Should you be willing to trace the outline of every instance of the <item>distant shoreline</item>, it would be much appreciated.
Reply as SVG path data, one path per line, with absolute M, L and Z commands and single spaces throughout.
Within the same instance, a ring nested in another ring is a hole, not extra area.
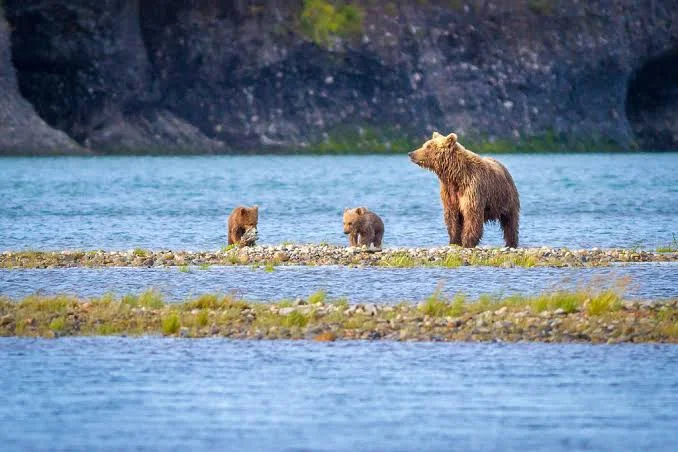
M 216 152 L 188 150 L 184 152 L 178 151 L 165 152 L 161 151 L 146 151 L 134 152 L 130 151 L 108 152 L 82 151 L 83 152 L 71 151 L 58 152 L 48 151 L 44 153 L 28 151 L 24 152 L 6 151 L 0 150 L 0 159 L 25 157 L 38 158 L 61 157 L 88 157 L 92 158 L 107 157 L 194 157 L 217 156 L 227 157 L 258 156 L 307 156 L 312 157 L 335 156 L 406 156 L 407 152 L 417 148 L 413 147 L 409 149 L 386 151 L 354 150 L 339 150 L 335 151 L 302 149 L 266 150 L 244 150 Z M 667 154 L 678 153 L 678 149 L 674 150 L 648 150 L 614 149 L 573 150 L 557 149 L 546 150 L 522 149 L 492 149 L 486 150 L 475 147 L 470 150 L 481 155 L 592 155 L 607 154 L 611 155 L 618 154 Z

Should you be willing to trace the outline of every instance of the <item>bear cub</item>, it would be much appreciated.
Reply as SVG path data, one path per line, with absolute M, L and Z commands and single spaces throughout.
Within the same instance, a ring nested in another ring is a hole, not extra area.
M 257 228 L 258 220 L 258 205 L 250 207 L 237 207 L 233 210 L 228 219 L 228 245 L 253 246 L 258 238 Z
M 381 248 L 384 231 L 384 225 L 382 220 L 376 213 L 369 211 L 365 206 L 351 209 L 345 208 L 343 216 L 343 226 L 344 234 L 348 234 L 349 246 L 363 246 Z

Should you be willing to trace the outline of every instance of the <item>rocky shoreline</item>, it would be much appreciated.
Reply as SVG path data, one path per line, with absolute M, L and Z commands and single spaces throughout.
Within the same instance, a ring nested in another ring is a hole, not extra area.
M 433 266 L 453 268 L 463 266 L 525 267 L 541 266 L 554 267 L 581 267 L 604 266 L 623 263 L 658 262 L 678 262 L 678 252 L 665 253 L 627 249 L 591 249 L 571 250 L 564 248 L 482 248 L 466 249 L 448 246 L 433 248 L 388 248 L 378 251 L 361 248 L 349 248 L 330 245 L 294 245 L 260 246 L 240 248 L 228 247 L 218 251 L 182 251 L 137 249 L 125 251 L 80 251 L 5 251 L 0 254 L 0 268 L 57 268 L 80 267 L 141 267 L 227 265 L 257 265 L 271 267 L 279 265 L 335 265 L 404 268 Z
M 472 301 L 460 296 L 450 299 L 442 298 L 438 292 L 419 304 L 349 304 L 347 300 L 327 300 L 324 292 L 318 292 L 306 298 L 268 303 L 250 303 L 227 296 L 207 294 L 181 303 L 166 303 L 159 293 L 151 291 L 119 298 L 109 296 L 93 299 L 80 299 L 64 296 L 47 297 L 36 295 L 17 301 L 0 298 L 0 336 L 46 337 L 119 335 L 124 336 L 158 335 L 189 338 L 222 337 L 237 339 L 303 339 L 321 341 L 350 340 L 435 341 L 522 341 L 564 343 L 576 342 L 593 343 L 638 343 L 649 342 L 678 343 L 678 299 L 648 303 L 624 300 L 617 292 L 610 290 L 596 292 L 588 290 L 573 292 L 556 292 L 530 297 L 515 296 L 504 298 L 481 297 Z

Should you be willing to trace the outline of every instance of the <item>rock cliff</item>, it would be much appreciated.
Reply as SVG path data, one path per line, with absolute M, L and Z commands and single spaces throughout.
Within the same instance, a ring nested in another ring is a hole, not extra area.
M 0 94 L 5 101 L 0 110 L 0 149 L 63 150 L 80 150 L 62 132 L 83 147 L 103 152 L 214 152 L 278 150 L 404 149 L 436 130 L 455 131 L 482 151 L 501 147 L 678 149 L 678 5 L 675 0 L 599 0 L 595 1 L 527 0 L 366 1 L 196 0 L 94 0 L 5 0 L 5 15 L 11 25 L 11 66 L 5 24 L 0 20 Z M 35 120 L 44 128 L 37 134 Z

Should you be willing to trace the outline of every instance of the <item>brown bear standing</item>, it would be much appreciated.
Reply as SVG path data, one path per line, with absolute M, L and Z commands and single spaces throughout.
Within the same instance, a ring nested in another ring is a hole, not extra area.
M 257 237 L 258 211 L 258 206 L 254 206 L 250 208 L 240 206 L 235 208 L 230 215 L 228 219 L 228 244 L 231 245 L 235 244 L 243 246 L 251 246 L 255 244 Z
M 484 222 L 498 220 L 502 227 L 506 246 L 515 248 L 518 244 L 518 234 L 520 205 L 518 193 L 513 180 L 507 169 L 495 159 L 482 157 L 464 148 L 457 140 L 457 135 L 452 133 L 446 137 L 434 131 L 431 141 L 427 141 L 421 148 L 409 153 L 410 159 L 416 164 L 433 172 L 440 178 L 441 196 L 450 243 L 467 247 L 476 247 L 482 237 Z
M 343 215 L 343 225 L 344 233 L 349 236 L 349 246 L 366 246 L 368 247 L 372 245 L 376 248 L 381 248 L 384 232 L 384 225 L 382 220 L 376 213 L 369 211 L 365 206 L 352 209 L 346 208 Z

